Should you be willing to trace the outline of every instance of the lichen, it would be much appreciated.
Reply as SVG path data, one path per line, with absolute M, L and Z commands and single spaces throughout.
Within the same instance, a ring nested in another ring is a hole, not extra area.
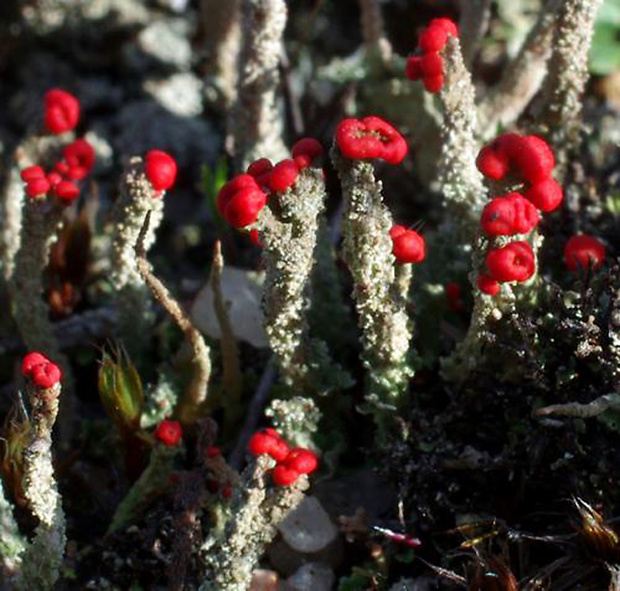
M 322 171 L 314 168 L 308 168 L 300 173 L 294 185 L 275 198 L 278 202 L 274 209 L 266 208 L 262 210 L 256 225 L 263 243 L 263 259 L 266 275 L 263 294 L 264 322 L 270 345 L 277 359 L 282 379 L 292 390 L 323 394 L 342 383 L 342 370 L 331 362 L 326 344 L 310 337 L 307 315 L 309 306 L 308 293 L 321 214 L 324 210 L 326 194 Z
M 277 162 L 288 155 L 282 137 L 283 124 L 280 112 L 278 87 L 280 80 L 278 68 L 282 51 L 282 39 L 287 17 L 287 9 L 284 0 L 244 0 L 241 5 L 242 19 L 242 44 L 239 62 L 239 72 L 236 102 L 231 112 L 230 125 L 235 143 L 235 150 L 239 169 L 244 168 L 250 163 L 258 158 L 265 157 Z
M 380 440 L 387 437 L 398 410 L 402 405 L 407 393 L 409 380 L 413 374 L 409 359 L 411 324 L 407 314 L 405 301 L 399 296 L 395 287 L 395 264 L 389 232 L 393 224 L 391 215 L 383 203 L 381 182 L 375 179 L 372 163 L 364 161 L 350 161 L 342 158 L 334 147 L 332 151 L 332 159 L 340 177 L 345 208 L 342 226 L 343 236 L 343 257 L 352 275 L 354 284 L 353 296 L 355 300 L 361 334 L 363 363 L 367 373 L 366 406 L 373 415 L 378 426 Z
M 268 488 L 266 480 L 269 471 L 276 463 L 268 456 L 261 456 L 246 469 L 242 475 L 240 484 L 233 495 L 229 520 L 222 535 L 216 538 L 207 539 L 202 548 L 206 571 L 200 591 L 247 591 L 250 585 L 252 573 L 267 545 L 275 536 L 277 532 L 276 527 L 289 513 L 299 505 L 308 486 L 307 476 L 300 476 L 296 484 L 289 487 Z

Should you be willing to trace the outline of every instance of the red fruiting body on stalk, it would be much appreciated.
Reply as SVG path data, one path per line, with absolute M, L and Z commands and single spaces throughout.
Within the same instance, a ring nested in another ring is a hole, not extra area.
M 248 446 L 248 450 L 251 455 L 256 456 L 267 454 L 278 462 L 284 461 L 290 450 L 288 446 L 273 429 L 265 429 L 254 434 L 250 439 Z
M 424 78 L 430 78 L 439 76 L 443 74 L 443 60 L 439 54 L 435 52 L 431 52 L 425 54 L 422 58 L 420 64 L 422 74 Z
M 418 46 L 425 52 L 439 51 L 443 49 L 447 41 L 448 36 L 457 37 L 457 28 L 454 22 L 446 18 L 437 18 L 431 20 L 427 27 L 420 36 Z
M 497 180 L 501 179 L 508 173 L 509 167 L 508 159 L 497 151 L 492 144 L 482 148 L 476 160 L 476 165 L 478 169 L 485 177 Z
M 431 93 L 436 93 L 440 91 L 443 85 L 444 79 L 443 73 L 432 77 L 423 77 L 423 83 L 426 90 Z
M 39 166 L 31 166 L 24 169 L 20 172 L 20 176 L 22 180 L 26 183 L 36 179 L 40 179 L 45 177 L 45 173 L 43 169 Z
M 57 184 L 63 180 L 62 176 L 58 173 L 54 171 L 52 171 L 46 175 L 46 179 L 50 184 L 52 188 L 53 189 Z
M 423 77 L 421 63 L 423 58 L 419 56 L 412 56 L 408 58 L 406 65 L 405 74 L 408 79 L 413 81 L 417 81 Z
M 233 227 L 242 228 L 255 222 L 259 213 L 266 204 L 267 200 L 267 196 L 258 187 L 254 188 L 249 187 L 238 191 L 232 196 L 224 212 L 224 217 Z
M 279 465 L 274 468 L 272 475 L 272 478 L 275 485 L 285 487 L 290 486 L 296 482 L 300 474 L 296 470 L 287 467 L 283 465 Z
M 69 168 L 68 174 L 70 178 L 78 180 L 86 177 L 90 172 L 95 162 L 96 157 L 93 149 L 89 142 L 83 139 L 77 139 L 66 147 L 63 151 L 63 155 Z
M 525 180 L 531 183 L 535 183 L 543 180 L 549 177 L 555 165 L 555 157 L 549 145 L 542 139 L 536 136 L 525 136 L 518 139 L 520 140 L 509 144 L 508 153 L 510 158 Z
M 522 241 L 517 241 L 500 248 L 491 249 L 487 254 L 486 259 L 486 265 L 492 278 L 500 282 L 516 281 L 523 282 L 530 278 L 535 273 L 535 260 L 532 248 L 529 243 Z
M 36 386 L 45 389 L 51 388 L 61 380 L 62 374 L 59 367 L 55 364 L 49 361 L 38 365 L 34 366 L 30 375 L 33 382 Z
M 406 141 L 394 127 L 387 122 L 377 117 L 370 116 L 363 119 L 346 119 L 340 122 L 336 131 L 336 141 L 339 149 L 346 158 L 355 159 L 369 159 L 376 158 L 385 160 L 393 165 L 401 162 L 407 154 L 408 148 Z
M 481 173 L 490 178 L 497 180 L 503 179 L 511 169 L 515 169 L 526 182 L 535 183 L 545 180 L 549 177 L 555 165 L 555 160 L 552 150 L 544 140 L 536 136 L 520 136 L 516 134 L 504 134 L 482 149 L 478 156 L 476 163 Z
M 515 234 L 525 234 L 530 232 L 537 226 L 540 221 L 540 215 L 534 205 L 517 192 L 511 192 L 504 197 L 512 203 L 514 209 L 513 230 Z
M 60 368 L 39 352 L 33 352 L 26 355 L 22 362 L 22 373 L 24 377 L 30 378 L 35 385 L 40 388 L 45 389 L 51 388 L 61 380 L 62 376 Z
M 52 134 L 59 134 L 74 129 L 78 123 L 80 111 L 79 102 L 75 96 L 68 92 L 57 88 L 48 91 L 44 96 L 45 110 L 44 117 L 45 125 Z
M 437 53 L 444 48 L 449 36 L 457 36 L 457 26 L 450 20 L 445 18 L 433 19 L 420 35 L 418 46 L 423 52 L 423 56 L 413 56 L 408 59 L 405 72 L 407 78 L 414 80 L 422 79 L 425 88 L 428 92 L 435 93 L 441 91 L 444 81 L 443 58 Z
M 595 269 L 601 266 L 605 260 L 606 252 L 605 247 L 597 238 L 584 234 L 571 237 L 565 245 L 564 254 L 564 258 L 566 266 L 571 272 L 575 272 L 588 269 L 590 265 Z
M 295 470 L 300 474 L 309 474 L 315 471 L 318 466 L 318 460 L 315 454 L 310 450 L 303 448 L 292 448 L 284 460 L 283 463 L 287 468 Z
M 425 259 L 425 242 L 422 236 L 412 230 L 405 229 L 402 232 L 402 226 L 395 226 L 390 233 L 393 244 L 392 252 L 398 263 L 418 263 Z
M 36 178 L 32 180 L 27 182 L 25 191 L 29 198 L 33 198 L 47 194 L 50 189 L 50 184 L 48 180 L 44 177 L 42 178 Z
M 295 143 L 292 148 L 292 154 L 293 158 L 299 167 L 302 169 L 309 166 L 317 159 L 323 156 L 324 152 L 323 147 L 319 141 L 313 138 L 302 138 Z
M 443 17 L 431 19 L 429 26 L 433 27 L 438 26 L 444 29 L 449 36 L 458 37 L 458 29 L 456 24 L 450 19 Z
M 265 186 L 269 184 L 269 179 L 273 166 L 270 160 L 266 158 L 261 158 L 250 164 L 247 169 L 246 173 L 254 178 L 259 186 Z
M 540 216 L 534 205 L 518 193 L 514 192 L 492 200 L 485 207 L 481 216 L 481 227 L 488 236 L 494 236 L 522 234 L 530 232 L 540 221 Z
M 296 162 L 292 159 L 285 159 L 276 164 L 271 172 L 268 183 L 272 192 L 285 192 L 296 180 L 299 173 L 299 168 Z
M 62 176 L 65 177 L 68 175 L 70 168 L 67 162 L 63 161 L 60 161 L 56 163 L 53 170 Z
M 225 212 L 228 205 L 234 194 L 243 189 L 250 188 L 259 189 L 256 179 L 250 173 L 238 175 L 229 181 L 219 190 L 217 202 L 218 211 L 222 217 L 226 218 Z
M 394 225 L 390 230 L 389 234 L 392 239 L 393 239 L 407 232 L 408 230 L 405 226 L 399 225 Z
M 21 370 L 24 377 L 30 377 L 31 373 L 35 366 L 45 363 L 49 362 L 48 358 L 42 354 L 38 352 L 30 352 L 23 358 Z
M 160 150 L 149 150 L 145 157 L 145 173 L 148 180 L 156 191 L 162 191 L 170 189 L 173 185 L 175 181 L 177 173 L 177 165 L 174 159 L 168 154 Z
M 448 34 L 444 28 L 440 26 L 434 26 L 429 24 L 422 32 L 419 37 L 418 46 L 423 52 L 437 52 L 443 49 L 447 41 Z
M 227 485 L 222 488 L 221 495 L 224 499 L 229 499 L 232 497 L 233 491 L 232 487 L 229 485 Z
M 488 295 L 495 296 L 499 292 L 500 288 L 499 282 L 489 275 L 485 274 L 480 274 L 476 280 L 477 286 L 480 291 Z
M 162 444 L 168 447 L 172 447 L 177 446 L 182 436 L 182 429 L 179 422 L 172 420 L 163 420 L 158 425 L 154 434 L 156 439 Z
M 561 203 L 563 199 L 563 194 L 562 189 L 555 179 L 551 178 L 547 178 L 534 184 L 525 191 L 525 196 L 535 207 L 544 212 L 550 212 L 556 209 Z
M 277 440 L 277 436 L 271 435 L 270 433 L 260 432 L 253 434 L 248 443 L 248 452 L 255 457 L 262 455 L 269 454 L 273 448 L 275 443 Z
M 271 450 L 269 453 L 273 459 L 274 459 L 278 462 L 284 461 L 288 455 L 290 450 L 288 445 L 285 441 L 278 437 L 276 438 Z
M 69 181 L 62 180 L 54 186 L 54 193 L 57 197 L 66 202 L 71 201 L 75 199 L 79 196 L 79 189 L 73 182 Z
M 513 231 L 514 215 L 514 206 L 508 199 L 502 198 L 497 198 L 490 201 L 485 207 L 481 215 L 480 226 L 487 236 L 492 236 L 511 235 L 515 232 Z

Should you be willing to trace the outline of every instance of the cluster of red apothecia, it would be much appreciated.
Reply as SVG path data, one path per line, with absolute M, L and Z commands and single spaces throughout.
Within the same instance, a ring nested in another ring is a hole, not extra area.
M 76 182 L 87 178 L 95 162 L 95 153 L 91 145 L 84 139 L 77 139 L 63 149 L 63 159 L 56 163 L 51 171 L 47 172 L 40 166 L 36 165 L 23 169 L 20 175 L 26 186 L 25 191 L 29 197 L 35 199 L 45 197 L 50 194 L 64 204 L 71 202 L 79 196 L 80 190 Z M 53 134 L 60 134 L 74 129 L 79 121 L 80 105 L 77 98 L 65 90 L 54 88 L 47 92 L 44 99 L 44 119 L 47 130 Z M 145 155 L 145 174 L 155 190 L 159 192 L 170 188 L 174 183 L 177 172 L 177 165 L 172 157 L 160 150 L 152 150 Z
M 335 136 L 338 147 L 343 156 L 350 159 L 381 159 L 391 164 L 399 164 L 404 159 L 408 152 L 408 146 L 405 139 L 390 123 L 376 116 L 371 116 L 361 119 L 345 119 L 338 125 Z M 390 231 L 393 245 L 393 253 L 398 263 L 420 263 L 425 257 L 425 243 L 423 237 L 416 232 L 401 225 L 394 225 Z
M 31 166 L 21 171 L 21 177 L 26 186 L 26 193 L 31 199 L 44 197 L 51 193 L 63 203 L 70 202 L 79 196 L 79 188 L 75 181 L 83 180 L 90 172 L 95 162 L 95 154 L 91 145 L 85 139 L 77 139 L 65 147 L 63 151 L 63 159 L 56 163 L 52 170 L 46 173 L 41 166 Z M 79 102 L 75 96 L 64 90 L 55 88 L 48 91 L 44 98 L 44 119 L 47 130 L 53 134 L 60 134 L 74 129 L 78 123 L 80 112 Z
M 266 428 L 254 434 L 248 444 L 248 450 L 250 454 L 256 457 L 263 455 L 270 455 L 277 463 L 272 473 L 273 483 L 278 486 L 292 486 L 302 474 L 310 474 L 318 468 L 318 457 L 310 450 L 303 448 L 291 448 L 273 428 Z
M 343 156 L 350 159 L 381 159 L 391 164 L 397 165 L 404 159 L 408 152 L 408 148 L 405 138 L 390 124 L 377 116 L 369 116 L 362 119 L 346 119 L 340 122 L 337 128 L 335 136 L 338 147 Z
M 483 175 L 495 181 L 509 180 L 526 185 L 523 193 L 513 191 L 490 201 L 483 210 L 480 221 L 483 232 L 491 238 L 529 234 L 541 220 L 539 212 L 551 212 L 559 206 L 563 198 L 562 189 L 552 176 L 555 158 L 550 146 L 538 136 L 511 134 L 502 135 L 481 150 L 475 163 Z M 518 239 L 504 246 L 489 249 L 485 260 L 487 271 L 476 278 L 479 290 L 489 295 L 496 295 L 499 291 L 501 282 L 523 282 L 532 277 L 536 268 L 534 252 L 528 241 Z
M 49 389 L 58 383 L 62 378 L 62 373 L 59 367 L 40 352 L 30 352 L 24 358 L 22 362 L 22 375 L 31 380 L 34 385 L 42 389 Z
M 282 160 L 274 166 L 268 158 L 262 158 L 250 164 L 245 173 L 238 175 L 225 184 L 218 193 L 217 205 L 220 215 L 235 228 L 243 228 L 255 222 L 260 212 L 273 194 L 282 193 L 295 183 L 299 172 L 315 164 L 322 157 L 324 150 L 320 143 L 312 138 L 304 138 L 295 143 L 292 149 L 292 158 Z M 251 236 L 256 243 L 258 237 L 255 232 Z
M 446 18 L 432 19 L 419 37 L 418 48 L 422 54 L 409 57 L 407 61 L 405 73 L 407 78 L 411 80 L 422 80 L 425 88 L 428 92 L 437 93 L 442 88 L 444 80 L 444 73 L 443 60 L 439 53 L 445 46 L 449 36 L 457 37 L 458 31 L 454 22 Z

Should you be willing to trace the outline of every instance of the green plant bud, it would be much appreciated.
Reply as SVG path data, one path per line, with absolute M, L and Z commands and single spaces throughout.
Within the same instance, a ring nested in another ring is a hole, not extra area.
M 135 430 L 139 429 L 139 422 L 144 402 L 142 383 L 139 375 L 131 360 L 124 351 L 116 351 L 113 356 L 104 352 L 98 376 L 98 385 L 100 398 L 107 414 L 121 430 Z

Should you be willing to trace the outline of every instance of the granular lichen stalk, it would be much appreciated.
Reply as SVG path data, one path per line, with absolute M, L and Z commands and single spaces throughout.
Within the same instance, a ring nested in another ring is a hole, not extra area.
M 256 225 L 263 243 L 263 261 L 266 273 L 263 300 L 265 327 L 271 347 L 277 358 L 282 378 L 287 385 L 298 390 L 323 393 L 338 383 L 339 369 L 330 362 L 326 344 L 310 337 L 307 318 L 309 281 L 314 264 L 314 256 L 321 213 L 325 206 L 325 186 L 321 169 L 308 168 L 300 172 L 294 185 L 276 197 L 278 211 L 277 215 L 269 208 L 263 208 Z
M 30 591 L 34 589 L 47 590 L 52 588 L 59 575 L 66 544 L 65 529 L 65 518 L 55 477 L 51 451 L 52 431 L 58 412 L 61 385 L 59 381 L 46 388 L 38 386 L 35 380 L 29 380 L 27 386 L 28 397 L 31 405 L 31 434 L 23 456 L 24 467 L 23 488 L 30 509 L 35 517 L 39 520 L 34 539 L 24 552 L 17 587 L 22 591 Z
M 499 82 L 483 95 L 479 104 L 479 134 L 484 139 L 496 135 L 499 126 L 507 127 L 516 121 L 539 89 L 547 71 L 547 62 L 551 53 L 554 26 L 557 16 L 557 12 L 562 0 L 547 0 L 540 12 L 536 22 L 521 47 L 518 54 L 507 66 Z
M 235 152 L 239 169 L 245 169 L 248 164 L 259 158 L 264 157 L 277 162 L 288 155 L 282 137 L 283 125 L 279 102 L 279 90 L 280 78 L 278 68 L 283 49 L 282 40 L 287 18 L 287 8 L 284 0 L 241 0 L 242 45 L 239 62 L 239 74 L 237 90 L 237 99 L 229 121 L 232 129 L 235 145 Z
M 141 366 L 143 357 L 148 347 L 148 341 L 145 337 L 149 332 L 154 320 L 154 314 L 149 291 L 138 271 L 134 249 L 143 222 L 147 212 L 151 212 L 150 227 L 144 239 L 144 248 L 147 253 L 155 241 L 156 232 L 163 218 L 164 206 L 163 194 L 155 190 L 145 175 L 143 160 L 134 156 L 127 164 L 121 181 L 119 197 L 115 203 L 111 218 L 114 233 L 112 242 L 110 279 L 116 291 L 116 300 L 119 311 L 119 331 L 132 358 Z
M 542 89 L 540 121 L 538 128 L 548 139 L 555 151 L 558 162 L 558 177 L 562 178 L 570 151 L 575 147 L 579 137 L 584 89 L 589 76 L 588 57 L 594 31 L 595 16 L 603 0 L 566 0 L 559 9 L 559 13 L 556 17 L 551 56 L 549 61 L 548 74 Z
M 486 194 L 481 175 L 476 168 L 475 163 L 478 147 L 475 139 L 476 123 L 475 91 L 470 74 L 466 69 L 462 57 L 458 39 L 450 37 L 443 51 L 445 78 L 440 94 L 443 110 L 443 121 L 440 128 L 441 140 L 441 153 L 438 165 L 438 176 L 439 188 L 443 196 L 447 211 L 456 226 L 461 228 L 463 237 L 471 239 L 475 233 L 480 213 L 486 199 Z
M 354 285 L 353 295 L 355 300 L 362 340 L 363 360 L 367 373 L 367 387 L 366 400 L 380 430 L 380 438 L 387 437 L 390 426 L 399 407 L 403 404 L 410 378 L 413 372 L 409 363 L 411 328 L 404 301 L 395 294 L 395 261 L 392 251 L 392 242 L 389 232 L 393 225 L 391 215 L 383 203 L 381 192 L 381 183 L 375 179 L 371 162 L 345 160 L 334 147 L 332 151 L 332 158 L 341 180 L 345 209 L 342 227 L 344 240 L 343 247 L 343 257 L 353 277 Z
M 120 291 L 128 286 L 136 288 L 144 285 L 136 264 L 134 248 L 146 214 L 150 212 L 150 222 L 149 229 L 144 238 L 144 248 L 147 253 L 155 242 L 156 232 L 163 218 L 164 202 L 161 193 L 157 193 L 145 175 L 142 158 L 134 157 L 129 162 L 125 169 L 120 188 L 120 194 L 115 204 L 112 219 L 114 234 L 114 239 L 112 245 L 112 272 L 110 278 L 116 289 Z
M 24 539 L 20 532 L 13 513 L 13 506 L 7 497 L 7 487 L 0 484 L 0 572 L 5 580 L 9 580 L 18 572 L 21 562 L 21 555 L 24 551 L 26 544 Z
M 249 588 L 253 572 L 268 543 L 275 537 L 277 525 L 294 509 L 300 504 L 304 497 L 304 492 L 308 487 L 308 478 L 302 474 L 293 486 L 287 487 L 267 488 L 267 472 L 275 466 L 275 461 L 267 455 L 262 455 L 245 470 L 233 496 L 229 520 L 222 535 L 216 539 L 208 539 L 202 548 L 205 559 L 206 573 L 199 591 L 245 591 Z

